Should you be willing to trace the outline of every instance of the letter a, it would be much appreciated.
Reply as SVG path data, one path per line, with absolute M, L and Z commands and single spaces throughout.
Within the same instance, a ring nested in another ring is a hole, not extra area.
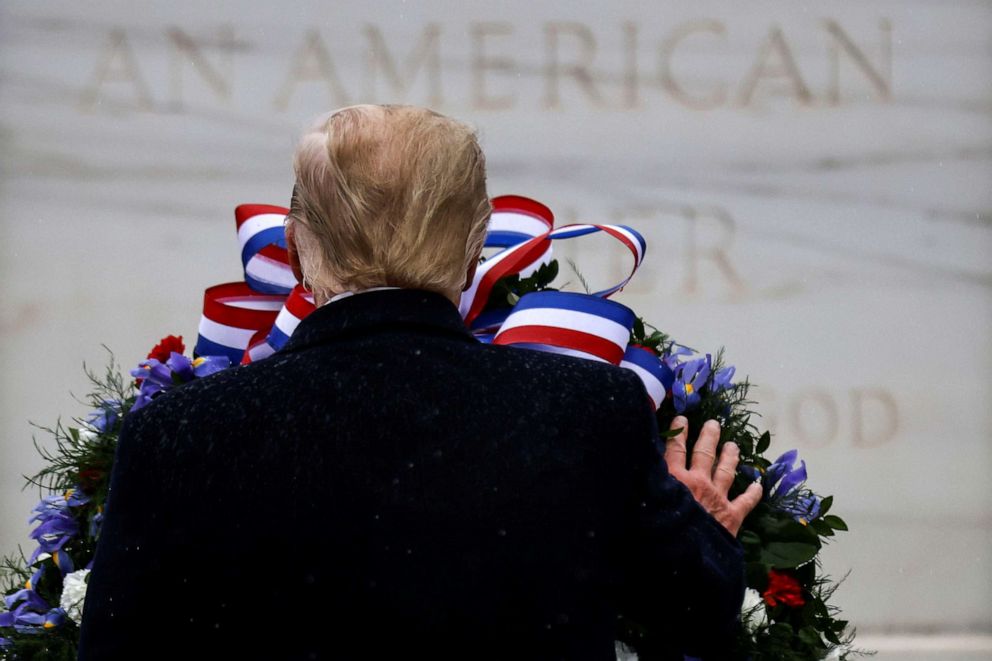
M 84 89 L 80 99 L 80 106 L 84 109 L 91 109 L 101 101 L 103 85 L 108 82 L 130 82 L 133 86 L 138 107 L 145 110 L 151 110 L 153 106 L 152 98 L 138 68 L 137 61 L 130 47 L 124 29 L 116 28 L 111 30 L 105 56 L 95 70 L 91 83 Z
M 299 82 L 312 81 L 321 81 L 325 83 L 329 93 L 332 98 L 331 105 L 349 105 L 347 95 L 340 83 L 330 55 L 319 33 L 315 30 L 311 30 L 307 35 L 301 48 L 296 55 L 292 68 L 284 84 L 274 101 L 274 105 L 277 110 L 286 110 L 296 86 Z

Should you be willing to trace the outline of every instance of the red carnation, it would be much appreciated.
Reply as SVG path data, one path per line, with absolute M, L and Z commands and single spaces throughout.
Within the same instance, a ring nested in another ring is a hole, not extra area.
M 774 606 L 780 603 L 793 608 L 801 607 L 805 602 L 802 596 L 802 587 L 796 578 L 788 574 L 771 570 L 768 577 L 768 585 L 762 596 L 767 606 Z
M 163 363 L 168 360 L 172 351 L 183 355 L 185 348 L 181 336 L 168 335 L 160 340 L 160 342 L 151 350 L 147 356 L 148 359 L 155 359 Z

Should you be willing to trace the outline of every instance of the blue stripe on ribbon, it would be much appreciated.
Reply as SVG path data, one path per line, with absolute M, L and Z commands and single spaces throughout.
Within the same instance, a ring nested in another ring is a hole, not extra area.
M 274 323 L 266 339 L 266 343 L 270 345 L 273 349 L 277 351 L 283 347 L 289 340 L 290 336 L 286 334 Z
M 513 310 L 514 312 L 527 309 L 542 308 L 554 308 L 586 313 L 610 320 L 630 330 L 633 326 L 635 315 L 631 309 L 620 303 L 588 294 L 571 292 L 549 291 L 542 291 L 529 293 L 523 296 Z
M 260 231 L 249 238 L 242 249 L 241 257 L 244 268 L 246 267 L 251 258 L 263 248 L 268 245 L 275 244 L 282 248 L 286 247 L 284 227 L 280 226 L 276 226 Z
M 513 309 L 507 306 L 506 308 L 497 308 L 489 310 L 483 312 L 472 322 L 471 327 L 473 330 L 478 329 L 495 328 L 501 326 Z
M 284 286 L 254 277 L 249 272 L 245 271 L 244 277 L 245 281 L 252 290 L 260 293 L 269 294 L 288 295 L 292 290 L 294 286 Z
M 197 342 L 193 352 L 198 356 L 210 356 L 215 355 L 228 357 L 231 361 L 232 366 L 240 364 L 244 354 L 244 348 L 240 349 L 234 347 L 230 347 L 217 343 L 206 338 L 202 335 L 198 335 Z
M 591 227 L 568 227 L 555 230 L 550 234 L 552 239 L 572 238 L 602 231 L 597 227 Z
M 526 233 L 507 230 L 495 230 L 487 233 L 485 241 L 485 247 L 511 247 L 534 238 L 532 235 Z
M 651 351 L 637 347 L 631 346 L 627 348 L 624 357 L 625 361 L 632 363 L 645 370 L 657 379 L 662 385 L 665 391 L 670 390 L 674 382 L 675 375 L 673 371 L 657 356 Z

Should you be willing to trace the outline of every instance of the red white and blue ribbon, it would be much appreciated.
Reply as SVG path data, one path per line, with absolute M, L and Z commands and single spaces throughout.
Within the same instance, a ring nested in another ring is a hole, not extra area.
M 547 206 L 523 196 L 503 196 L 492 199 L 493 211 L 485 246 L 502 250 L 479 265 L 471 286 L 464 292 L 459 307 L 467 325 L 480 341 L 578 356 L 629 368 L 641 378 L 654 405 L 658 408 L 670 390 L 675 375 L 652 350 L 629 344 L 635 314 L 628 307 L 607 298 L 623 288 L 643 261 L 647 243 L 637 231 L 624 225 L 573 224 L 554 229 L 554 215 Z M 315 309 L 312 296 L 296 280 L 289 265 L 284 232 L 284 219 L 289 210 L 272 205 L 250 204 L 238 206 L 235 212 L 245 282 L 220 284 L 206 290 L 196 349 L 197 355 L 226 355 L 234 362 L 250 363 L 277 352 L 287 341 L 302 319 Z M 546 291 L 526 294 L 511 308 L 483 311 L 494 286 L 501 278 L 511 275 L 526 277 L 551 260 L 553 241 L 586 236 L 601 232 L 619 241 L 631 254 L 634 264 L 629 274 L 618 283 L 592 294 Z
M 245 277 L 244 282 L 226 283 L 205 290 L 204 304 L 195 351 L 196 355 L 225 355 L 234 363 L 247 363 L 267 357 L 284 345 L 302 319 L 314 309 L 313 297 L 298 284 L 289 265 L 285 244 L 284 221 L 289 209 L 270 205 L 247 204 L 236 207 L 235 216 Z

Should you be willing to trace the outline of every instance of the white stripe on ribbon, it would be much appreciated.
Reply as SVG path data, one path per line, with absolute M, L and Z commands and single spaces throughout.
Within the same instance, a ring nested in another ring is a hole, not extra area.
M 249 343 L 257 331 L 252 329 L 243 329 L 219 323 L 205 317 L 201 317 L 198 333 L 210 341 L 223 346 L 243 350 Z
M 533 237 L 542 235 L 548 232 L 550 228 L 547 222 L 535 216 L 515 211 L 504 211 L 494 210 L 491 217 L 489 231 L 503 231 L 518 232 Z
M 250 298 L 236 298 L 232 297 L 218 298 L 218 302 L 230 306 L 244 309 L 272 311 L 281 309 L 284 303 L 284 297 L 277 299 L 272 295 L 259 295 L 261 296 Z
M 600 316 L 584 312 L 559 308 L 541 307 L 515 311 L 500 328 L 499 334 L 514 328 L 525 326 L 542 326 L 562 328 L 584 332 L 601 338 L 611 342 L 624 351 L 629 340 L 629 332 L 627 328 L 620 324 Z
M 261 341 L 254 346 L 248 348 L 247 352 L 251 362 L 261 360 L 270 356 L 275 353 L 275 349 L 265 341 Z
M 287 336 L 292 336 L 293 333 L 302 320 L 291 312 L 284 306 L 280 311 L 276 318 L 274 325 Z
M 245 272 L 257 279 L 269 283 L 291 289 L 298 283 L 289 265 L 266 257 L 261 254 L 255 254 L 245 267 Z
M 656 409 L 659 408 L 664 399 L 666 394 L 663 384 L 652 374 L 638 365 L 628 361 L 624 360 L 620 362 L 620 366 L 631 370 L 636 373 L 644 384 L 649 395 Z
M 245 220 L 238 228 L 238 235 L 239 243 L 242 248 L 249 241 L 251 237 L 260 232 L 273 227 L 280 227 L 284 225 L 285 220 L 285 216 L 277 214 L 267 213 L 263 213 L 251 217 Z

